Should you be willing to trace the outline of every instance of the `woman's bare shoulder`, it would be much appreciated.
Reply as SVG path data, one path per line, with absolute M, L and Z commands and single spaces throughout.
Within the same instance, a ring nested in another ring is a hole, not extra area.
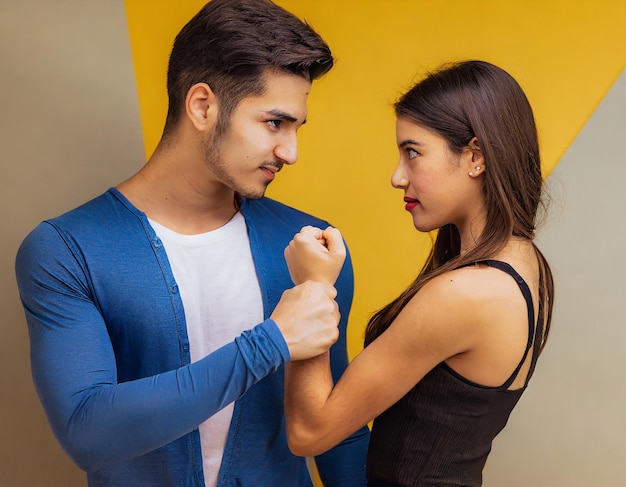
M 422 297 L 426 297 L 430 300 L 440 301 L 449 305 L 456 303 L 460 305 L 474 305 L 489 302 L 495 299 L 503 299 L 514 290 L 516 296 L 520 293 L 515 282 L 507 273 L 485 264 L 476 264 L 452 270 L 438 276 L 429 281 L 417 295 L 423 292 Z

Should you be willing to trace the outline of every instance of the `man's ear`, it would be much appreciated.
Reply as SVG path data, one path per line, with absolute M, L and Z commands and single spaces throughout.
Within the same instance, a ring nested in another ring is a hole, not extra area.
M 476 177 L 480 175 L 485 172 L 486 166 L 484 156 L 477 138 L 473 137 L 470 141 L 468 145 L 468 149 L 470 153 L 471 157 L 467 157 L 466 161 L 468 174 L 471 177 Z
M 207 83 L 197 83 L 188 90 L 185 102 L 186 115 L 196 129 L 203 132 L 212 129 L 217 119 L 218 109 L 217 97 Z

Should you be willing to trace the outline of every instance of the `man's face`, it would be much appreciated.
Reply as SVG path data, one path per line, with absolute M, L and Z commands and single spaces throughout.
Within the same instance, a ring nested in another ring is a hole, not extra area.
M 263 196 L 267 187 L 284 164 L 294 164 L 297 158 L 297 145 L 296 134 L 298 129 L 305 121 L 307 114 L 306 102 L 311 88 L 311 83 L 302 77 L 285 73 L 273 72 L 265 72 L 266 90 L 263 95 L 244 98 L 232 113 L 226 129 L 220 133 L 214 129 L 205 139 L 205 162 L 218 181 L 234 190 L 242 196 L 251 199 L 257 199 Z

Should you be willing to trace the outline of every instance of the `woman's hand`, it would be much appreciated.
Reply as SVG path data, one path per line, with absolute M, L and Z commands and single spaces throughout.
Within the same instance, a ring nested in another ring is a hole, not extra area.
M 297 285 L 308 280 L 335 283 L 338 277 L 346 257 L 346 250 L 341 233 L 337 228 L 329 227 L 324 230 L 310 226 L 306 226 L 296 235 L 285 249 L 284 254 L 292 280 Z

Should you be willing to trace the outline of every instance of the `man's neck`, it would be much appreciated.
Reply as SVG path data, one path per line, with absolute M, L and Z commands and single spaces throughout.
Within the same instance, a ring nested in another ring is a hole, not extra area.
M 234 191 L 218 181 L 204 181 L 189 172 L 184 163 L 157 151 L 140 171 L 127 180 L 119 184 L 117 188 L 130 202 L 151 219 L 178 233 L 185 234 L 196 234 L 208 232 L 222 226 L 230 220 L 238 210 Z

